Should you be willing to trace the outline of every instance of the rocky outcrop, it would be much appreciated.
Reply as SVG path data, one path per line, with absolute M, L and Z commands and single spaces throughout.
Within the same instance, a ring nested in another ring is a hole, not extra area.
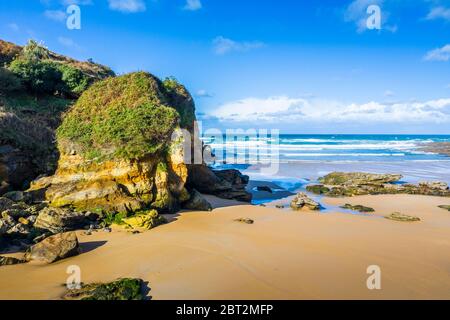
M 31 247 L 25 255 L 25 259 L 28 261 L 38 261 L 46 263 L 52 263 L 56 261 L 77 255 L 80 253 L 80 249 L 77 237 L 74 232 L 70 232 L 66 233 L 62 233 L 49 237 L 45 239 L 39 243 Z
M 249 177 L 242 174 L 237 170 L 232 169 L 228 170 L 212 170 L 205 165 L 190 165 L 189 168 L 188 182 L 187 184 L 189 188 L 195 189 L 202 193 L 214 195 L 226 199 L 232 199 L 245 202 L 250 202 L 252 198 L 252 194 L 246 191 L 246 187 L 249 181 Z
M 429 143 L 420 148 L 421 151 L 435 153 L 447 156 L 450 156 L 450 142 L 436 142 L 432 143 Z
M 180 124 L 184 123 L 188 129 L 187 122 L 195 118 L 193 100 L 187 91 L 173 79 L 164 83 L 148 73 L 138 72 L 99 82 L 86 91 L 66 116 L 58 132 L 58 145 L 60 156 L 56 173 L 50 177 L 45 177 L 33 182 L 29 192 L 45 190 L 45 198 L 52 207 L 69 207 L 79 211 L 92 211 L 97 213 L 132 212 L 148 209 L 155 209 L 162 213 L 173 213 L 180 209 L 181 204 L 189 200 L 189 193 L 185 187 L 188 171 L 184 157 L 183 141 L 170 138 L 181 129 Z M 113 100 L 108 94 L 114 95 Z M 105 132 L 100 135 L 97 131 Z
M 417 185 L 411 184 L 403 184 L 398 182 L 402 177 L 401 175 L 385 174 L 355 173 L 349 173 L 335 172 L 319 179 L 320 184 L 307 186 L 307 191 L 317 194 L 323 194 L 332 197 L 348 196 L 367 195 L 392 194 L 413 194 L 450 197 L 450 192 L 448 185 L 443 182 L 422 182 Z
M 310 198 L 305 193 L 299 192 L 294 198 L 291 202 L 290 205 L 291 208 L 296 211 L 301 210 L 306 207 L 308 209 L 317 211 L 321 209 L 321 205 L 317 202 Z

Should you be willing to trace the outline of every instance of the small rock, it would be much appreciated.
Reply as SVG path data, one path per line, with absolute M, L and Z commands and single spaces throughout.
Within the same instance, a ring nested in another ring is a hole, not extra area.
M 279 209 L 283 209 L 286 207 L 283 205 L 276 205 L 276 208 Z
M 293 210 L 300 210 L 306 207 L 311 210 L 315 210 L 316 211 L 321 209 L 321 207 L 319 203 L 309 198 L 305 193 L 299 192 L 296 197 L 292 200 L 290 205 Z
M 103 231 L 106 232 L 111 233 L 112 231 L 113 230 L 109 227 L 107 227 L 103 228 Z
M 420 218 L 412 216 L 410 216 L 396 212 L 389 215 L 390 216 L 385 216 L 386 219 L 397 221 L 406 222 L 415 222 L 420 221 Z
M 84 233 L 84 234 L 89 236 L 92 235 L 92 232 L 89 228 L 89 230 Z
M 439 207 L 439 208 L 450 211 L 450 205 L 442 205 L 440 206 Z
M 5 211 L 3 213 L 2 211 L 1 217 L 4 222 L 5 223 L 10 226 L 12 226 L 16 224 L 16 220 Z
M 361 205 L 356 205 L 346 204 L 343 206 L 341 206 L 341 208 L 356 211 L 363 213 L 375 212 L 376 211 L 372 208 Z
M 253 224 L 254 222 L 254 220 L 247 218 L 238 218 L 240 219 L 235 219 L 234 221 L 247 224 Z
M 66 233 L 56 234 L 45 239 L 39 243 L 31 247 L 25 255 L 25 259 L 28 261 L 39 261 L 47 263 L 52 263 L 56 261 L 80 254 L 80 249 L 78 240 L 75 232 L 68 232 Z
M 163 216 L 159 215 L 156 210 L 149 210 L 151 211 L 146 211 L 127 218 L 122 219 L 122 222 L 126 227 L 137 230 L 141 229 L 144 230 L 149 230 L 162 224 L 168 223 L 167 221 Z
M 262 207 L 266 207 L 266 205 L 265 204 L 261 204 L 258 206 Z
M 15 208 L 11 208 L 2 212 L 2 216 L 4 214 L 6 214 L 14 218 L 15 219 L 17 219 L 21 217 L 27 217 L 30 215 L 27 211 L 20 209 Z
M 30 223 L 30 221 L 26 218 L 20 217 L 18 220 L 18 222 L 24 225 L 29 225 Z
M 25 260 L 17 259 L 18 258 L 8 257 L 0 256 L 0 266 L 10 265 L 14 265 L 23 263 L 27 262 Z

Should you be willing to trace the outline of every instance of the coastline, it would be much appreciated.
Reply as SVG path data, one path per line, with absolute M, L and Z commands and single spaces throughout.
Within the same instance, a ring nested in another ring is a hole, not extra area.
M 449 256 L 445 254 L 450 248 L 450 214 L 436 206 L 448 203 L 447 198 L 410 195 L 385 195 L 332 199 L 324 198 L 324 203 L 334 205 L 350 203 L 374 206 L 376 213 L 368 215 L 353 215 L 342 213 L 330 213 L 296 212 L 249 205 L 207 196 L 215 208 L 211 213 L 199 212 L 186 212 L 173 216 L 170 223 L 140 234 L 133 235 L 124 231 L 115 230 L 111 233 L 99 232 L 87 237 L 82 230 L 77 233 L 85 253 L 47 266 L 30 264 L 0 267 L 0 299 L 58 299 L 63 293 L 67 266 L 79 265 L 82 271 L 82 282 L 110 281 L 122 277 L 137 277 L 147 281 L 154 299 L 450 299 Z M 382 271 L 382 290 L 368 290 L 366 286 L 368 265 L 379 265 Z M 387 220 L 381 216 L 395 211 L 420 217 L 423 221 L 416 223 L 404 223 Z M 252 218 L 255 222 L 252 226 L 234 222 L 238 218 Z

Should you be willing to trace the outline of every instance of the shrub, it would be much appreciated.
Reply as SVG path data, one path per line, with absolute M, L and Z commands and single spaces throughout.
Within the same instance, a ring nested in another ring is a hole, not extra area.
M 87 89 L 90 83 L 89 78 L 83 74 L 80 70 L 68 65 L 62 64 L 58 66 L 59 71 L 63 74 L 61 80 L 64 85 L 65 92 L 69 94 L 79 95 Z
M 164 151 L 168 144 L 171 134 L 178 123 L 179 117 L 177 110 L 167 105 L 168 99 L 165 95 L 164 88 L 158 79 L 147 73 L 139 72 L 118 77 L 106 79 L 96 83 L 83 93 L 76 103 L 65 116 L 62 125 L 57 129 L 57 134 L 60 151 L 64 152 L 66 144 L 76 148 L 76 151 L 88 159 L 98 158 L 98 160 L 115 158 L 126 159 L 137 159 Z
M 178 82 L 175 77 L 168 77 L 163 81 L 163 85 L 168 99 L 168 103 L 175 108 L 178 112 L 180 116 L 180 125 L 185 128 L 191 128 L 195 120 L 195 108 L 193 100 L 191 96 L 185 87 Z
M 26 46 L 24 47 L 23 47 L 21 55 L 24 59 L 29 60 L 44 60 L 49 58 L 49 50 L 40 43 L 37 43 L 37 42 L 33 40 L 29 40 Z
M 0 67 L 0 93 L 6 93 L 19 90 L 22 88 L 22 84 L 19 78 L 12 72 L 7 69 Z
M 47 61 L 42 61 L 20 58 L 13 61 L 8 69 L 11 71 L 22 80 L 23 84 L 32 92 L 38 94 L 46 93 L 53 94 L 54 92 L 63 88 L 62 83 L 62 75 L 54 63 Z

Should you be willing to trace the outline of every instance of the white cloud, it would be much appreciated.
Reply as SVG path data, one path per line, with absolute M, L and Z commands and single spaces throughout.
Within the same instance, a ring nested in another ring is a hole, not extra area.
M 450 22 L 450 8 L 448 8 L 440 6 L 441 7 L 436 7 L 432 8 L 426 17 L 427 20 L 433 20 L 440 19 L 449 20 Z
M 184 9 L 190 11 L 196 11 L 201 9 L 202 8 L 202 4 L 200 0 L 186 0 L 186 5 L 185 3 Z
M 384 0 L 354 0 L 346 9 L 344 13 L 344 20 L 348 22 L 352 22 L 356 25 L 358 34 L 367 31 L 367 20 L 369 16 L 367 12 L 368 7 L 372 5 L 377 5 L 381 7 L 384 3 Z M 393 33 L 397 32 L 399 26 L 395 25 L 388 25 L 387 22 L 389 15 L 390 15 L 388 11 L 382 8 L 381 15 L 381 19 L 382 29 Z
M 425 55 L 424 60 L 429 61 L 449 61 L 450 57 L 450 44 L 448 44 L 444 46 L 430 51 Z
M 142 0 L 108 0 L 109 4 L 109 8 L 112 10 L 128 13 L 142 12 L 146 10 L 146 6 L 144 1 Z
M 222 105 L 209 115 L 222 121 L 245 122 L 262 122 L 283 124 L 296 123 L 332 123 L 343 122 L 363 124 L 367 122 L 374 123 L 450 123 L 450 99 L 444 99 L 419 102 L 412 101 L 395 103 L 387 103 L 371 102 L 360 104 L 346 104 L 332 100 L 292 98 L 285 96 L 263 98 L 247 98 Z
M 67 17 L 65 12 L 61 10 L 46 10 L 44 13 L 45 17 L 46 17 L 51 20 L 58 21 L 60 22 L 65 20 L 66 18 Z
M 213 48 L 215 53 L 219 55 L 223 55 L 233 51 L 240 52 L 245 52 L 263 47 L 264 47 L 264 43 L 258 41 L 246 42 L 240 42 L 225 38 L 223 36 L 219 36 L 213 40 Z

